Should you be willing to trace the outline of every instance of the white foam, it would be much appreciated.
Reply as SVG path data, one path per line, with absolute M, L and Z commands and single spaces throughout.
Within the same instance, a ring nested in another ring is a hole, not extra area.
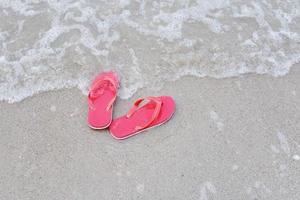
M 200 200 L 206 200 L 213 199 L 215 194 L 217 191 L 216 192 L 216 187 L 210 182 L 205 182 L 201 185 L 200 196 Z
M 187 75 L 202 77 L 207 76 L 217 78 L 230 77 L 248 73 L 269 74 L 276 77 L 286 75 L 292 66 L 300 61 L 300 36 L 295 27 L 300 15 L 300 1 L 283 1 L 278 3 L 271 0 L 262 1 L 256 0 L 250 2 L 245 0 L 232 1 L 228 0 L 198 0 L 191 3 L 184 1 L 153 2 L 124 0 L 106 1 L 60 1 L 33 1 L 1 0 L 0 5 L 0 16 L 6 20 L 0 20 L 0 99 L 11 103 L 16 102 L 39 92 L 64 88 L 77 87 L 86 95 L 89 83 L 95 74 L 103 70 L 116 70 L 122 78 L 122 86 L 119 94 L 121 98 L 130 98 L 139 88 L 148 87 L 159 90 L 165 82 L 175 80 Z
M 277 134 L 279 140 L 280 146 L 284 153 L 286 153 L 289 157 L 290 155 L 290 148 L 287 138 L 283 133 L 279 132 Z
M 232 171 L 235 171 L 239 169 L 239 166 L 237 165 L 233 165 L 232 167 Z
M 50 108 L 51 112 L 56 112 L 56 106 L 54 105 L 53 104 Z
M 218 130 L 218 131 L 222 131 L 224 127 L 224 122 L 223 124 L 222 119 L 220 119 L 219 115 L 214 111 L 210 111 L 210 117 L 214 122 L 215 123 Z
M 145 186 L 143 185 L 145 184 L 140 183 L 136 185 L 136 189 L 139 194 L 143 194 Z
M 292 158 L 297 161 L 300 160 L 300 156 L 295 154 L 295 156 L 294 154 Z

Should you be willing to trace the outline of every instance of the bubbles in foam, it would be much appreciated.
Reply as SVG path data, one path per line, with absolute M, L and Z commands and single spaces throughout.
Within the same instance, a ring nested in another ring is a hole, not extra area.
M 171 81 L 186 75 L 192 75 L 200 77 L 208 76 L 218 78 L 228 77 L 248 73 L 269 74 L 275 76 L 286 75 L 292 65 L 300 61 L 299 30 L 296 25 L 299 21 L 300 2 L 295 0 L 277 2 L 269 0 L 264 1 L 254 0 L 249 1 L 243 0 L 219 0 L 167 1 L 163 2 L 155 1 L 108 0 L 99 2 L 86 0 L 78 1 L 49 1 L 27 1 L 3 0 L 0 4 L 0 17 L 5 20 L 0 20 L 0 100 L 12 102 L 19 101 L 38 92 L 63 88 L 77 87 L 86 93 L 90 81 L 97 72 L 104 70 L 117 70 L 122 79 L 122 87 L 120 93 L 121 98 L 130 98 L 139 88 L 146 87 L 159 89 L 165 81 Z

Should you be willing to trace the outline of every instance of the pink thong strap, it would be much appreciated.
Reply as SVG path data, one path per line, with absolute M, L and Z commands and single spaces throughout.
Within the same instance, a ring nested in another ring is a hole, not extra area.
M 148 98 L 143 98 L 139 99 L 135 102 L 133 106 L 129 111 L 126 116 L 128 118 L 132 116 L 136 111 L 141 103 L 146 99 L 155 103 L 155 106 L 153 114 L 150 119 L 146 124 L 138 126 L 136 126 L 135 130 L 140 130 L 148 127 L 158 116 L 160 112 L 162 104 L 162 102 L 159 98 L 155 97 L 146 97 Z
M 102 79 L 92 84 L 88 97 L 88 99 L 89 107 L 94 110 L 95 109 L 93 104 L 93 100 L 94 100 L 99 97 L 99 96 L 103 94 L 104 90 L 103 85 L 108 82 L 110 85 L 107 87 L 115 93 L 115 95 L 113 99 L 109 102 L 107 107 L 106 110 L 109 110 L 113 104 L 115 100 L 117 95 L 116 96 L 117 91 L 117 87 L 114 79 L 113 79 L 110 77 L 106 76 Z M 114 87 L 112 89 L 110 86 L 111 85 Z M 99 93 L 99 89 L 101 89 L 100 91 Z

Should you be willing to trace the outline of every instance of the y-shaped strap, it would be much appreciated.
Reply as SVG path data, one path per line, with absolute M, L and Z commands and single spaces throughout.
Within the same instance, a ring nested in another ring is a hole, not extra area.
M 110 77 L 106 76 L 103 77 L 103 78 L 99 80 L 92 84 L 88 97 L 89 103 L 90 108 L 94 110 L 95 109 L 93 104 L 93 100 L 94 100 L 99 97 L 99 96 L 103 94 L 104 90 L 103 90 L 100 92 L 94 92 L 97 91 L 101 86 L 101 85 L 105 83 L 105 82 L 109 82 L 113 86 L 113 90 L 112 90 L 115 94 L 113 99 L 109 102 L 107 108 L 106 106 L 106 110 L 109 110 L 113 104 L 115 100 L 117 95 L 116 96 L 117 88 L 116 81 Z
M 143 98 L 139 99 L 135 102 L 133 106 L 129 111 L 126 116 L 128 118 L 132 116 L 136 111 L 141 103 L 146 99 L 155 103 L 155 106 L 154 111 L 151 118 L 150 119 L 147 123 L 143 125 L 139 125 L 134 129 L 139 130 L 140 130 L 148 127 L 158 116 L 160 112 L 162 104 L 162 101 L 157 97 L 146 97 L 148 98 Z

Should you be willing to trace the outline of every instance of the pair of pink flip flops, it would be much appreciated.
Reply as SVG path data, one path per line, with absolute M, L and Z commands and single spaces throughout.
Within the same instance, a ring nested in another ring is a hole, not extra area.
M 148 129 L 162 124 L 168 121 L 173 115 L 175 111 L 175 103 L 172 97 L 168 96 L 152 97 L 154 96 L 139 99 L 137 100 L 127 114 L 116 119 L 112 120 L 113 106 L 116 99 L 119 86 L 119 80 L 117 74 L 113 72 L 102 72 L 94 80 L 91 85 L 88 97 L 88 103 L 89 107 L 88 114 L 88 123 L 91 128 L 96 129 L 104 129 L 109 127 L 109 130 L 112 136 L 116 139 L 125 139 Z M 149 100 L 141 106 L 140 105 L 144 100 Z

